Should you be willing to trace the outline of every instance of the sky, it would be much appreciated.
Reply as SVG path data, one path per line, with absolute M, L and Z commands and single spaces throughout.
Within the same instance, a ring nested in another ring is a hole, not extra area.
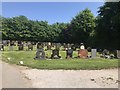
M 91 10 L 94 15 L 97 16 L 97 11 L 100 9 L 98 8 L 104 4 L 104 2 L 2 2 L 2 16 L 7 17 L 13 17 L 17 16 L 22 15 L 26 16 L 28 19 L 33 20 L 37 20 L 42 21 L 40 20 L 46 21 L 44 20 L 48 21 L 49 24 L 52 24 L 58 22 L 62 22 L 66 23 L 71 21 L 73 17 L 74 17 L 81 11 L 87 8 Z

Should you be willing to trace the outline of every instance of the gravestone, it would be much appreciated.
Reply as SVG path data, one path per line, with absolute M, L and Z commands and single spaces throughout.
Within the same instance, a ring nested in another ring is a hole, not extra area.
M 51 59 L 60 59 L 61 57 L 59 54 L 59 50 L 58 49 L 54 49 L 53 51 L 52 49 Z
M 66 58 L 72 58 L 73 53 L 73 49 L 69 48 L 68 49 L 67 51 L 66 49 Z
M 87 58 L 88 56 L 88 51 L 85 49 L 80 49 L 78 52 L 78 57 L 81 58 Z
M 7 46 L 7 42 L 8 41 L 4 40 L 2 42 L 4 46 Z
M 40 48 L 38 50 L 37 48 L 36 57 L 33 59 L 37 59 L 41 60 L 45 59 L 45 54 L 44 49 Z
M 51 50 L 52 45 L 51 45 L 50 41 L 47 46 L 47 50 Z
M 18 43 L 17 46 L 18 46 L 23 43 L 20 41 L 16 42 Z
M 85 47 L 83 43 L 81 43 L 80 48 L 81 49 L 85 49 Z
M 9 50 L 12 51 L 13 51 L 14 42 L 12 41 L 10 41 L 10 43 Z
M 20 45 L 19 43 L 18 50 L 24 50 L 24 46 L 22 43 Z
M 120 59 L 120 50 L 116 50 L 114 54 L 115 58 L 116 58 Z
M 70 47 L 75 51 L 77 47 L 75 44 L 74 44 Z
M 98 49 L 91 49 L 91 58 L 96 58 L 97 50 Z
M 64 46 L 64 50 L 65 52 L 68 48 L 68 44 L 64 43 L 63 48 Z
M 28 50 L 33 50 L 33 46 L 32 43 L 28 43 Z
M 60 50 L 61 44 L 60 43 L 56 43 L 55 46 L 56 49 L 59 50 Z
M 37 49 L 43 49 L 44 48 L 43 44 L 39 42 L 37 45 Z
M 110 54 L 109 50 L 105 49 L 104 49 L 102 53 L 102 56 L 100 57 L 106 58 L 110 58 Z

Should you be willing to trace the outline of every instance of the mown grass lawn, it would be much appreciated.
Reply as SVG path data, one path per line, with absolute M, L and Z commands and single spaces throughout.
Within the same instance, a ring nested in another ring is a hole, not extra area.
M 34 58 L 36 53 L 35 49 L 34 51 L 9 51 L 7 50 L 2 52 L 2 60 L 9 63 L 14 64 L 20 65 L 19 62 L 19 61 L 23 61 L 24 62 L 23 66 L 26 66 L 31 68 L 44 69 L 56 70 L 57 69 L 72 70 L 92 70 L 105 69 L 118 68 L 118 59 L 104 59 L 100 58 L 92 59 L 65 59 L 66 53 L 65 51 L 60 51 L 60 53 L 62 57 L 62 59 L 43 60 L 34 60 Z M 45 51 L 48 55 L 50 58 L 51 53 L 50 49 L 49 51 Z M 77 52 L 74 52 L 74 57 L 77 56 Z

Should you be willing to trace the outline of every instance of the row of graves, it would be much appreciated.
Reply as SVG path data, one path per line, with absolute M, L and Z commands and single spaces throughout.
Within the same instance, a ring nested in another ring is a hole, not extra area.
M 3 40 L 5 41 L 0 42 L 0 50 L 3 51 L 4 51 L 4 47 L 7 46 L 8 46 L 10 51 L 13 51 L 13 47 L 16 46 L 18 46 L 18 51 L 25 50 L 29 50 L 29 51 L 33 50 L 33 47 L 36 47 L 37 53 L 36 51 L 36 55 L 34 59 L 36 60 L 37 59 L 44 59 L 48 58 L 53 59 L 59 59 L 61 58 L 60 54 L 60 50 L 66 51 L 66 56 L 67 60 L 69 58 L 97 58 L 97 54 L 98 50 L 96 49 L 92 49 L 88 47 L 86 50 L 85 47 L 83 43 L 82 42 L 79 46 L 79 44 L 74 44 L 58 43 L 42 42 L 43 43 L 37 42 L 31 42 L 15 41 L 5 40 L 7 41 Z M 99 50 L 100 58 L 119 58 L 120 60 L 120 50 L 115 50 L 115 52 L 111 54 L 111 52 L 109 50 L 105 49 L 100 51 Z M 52 50 L 52 52 L 51 57 L 46 56 L 45 51 L 47 51 L 48 50 Z M 75 51 L 78 51 L 78 56 L 76 57 L 73 56 L 73 52 Z M 88 52 L 91 52 L 91 55 L 88 54 Z M 24 49 L 24 47 L 27 47 L 27 49 Z M 62 46 L 62 50 L 61 48 Z
M 79 58 L 84 58 L 82 59 L 91 58 L 97 58 L 97 49 L 91 49 L 91 53 L 90 57 L 88 54 L 88 50 L 86 49 L 85 48 L 85 47 L 83 43 L 81 43 L 80 48 L 78 51 L 78 56 L 76 57 L 73 56 L 73 51 L 75 51 L 75 48 L 74 50 L 70 44 L 67 44 L 64 48 L 64 49 L 66 52 L 66 59 Z M 38 43 L 37 46 L 37 50 L 36 55 L 34 59 L 37 60 L 41 59 L 39 60 L 49 59 L 61 59 L 60 53 L 60 49 L 61 45 L 58 43 L 56 44 L 54 49 L 53 49 L 50 57 L 49 57 L 45 55 L 44 46 L 42 43 Z M 113 56 L 113 53 L 112 56 L 106 48 L 105 51 L 104 49 L 100 56 L 102 58 L 107 58 L 111 59 L 116 58 L 120 59 L 120 50 L 116 50 L 116 51 Z
M 15 41 L 5 40 L 1 42 L 0 43 L 0 51 L 4 51 L 5 50 L 5 46 L 8 46 L 9 47 L 9 51 L 13 51 L 15 46 L 19 47 L 17 49 L 18 51 L 23 50 L 33 50 L 35 46 L 35 50 L 36 49 L 38 48 L 36 47 L 39 42 L 34 42 L 26 41 L 28 42 L 22 41 Z M 42 42 L 42 45 L 47 48 L 44 50 L 53 50 L 51 49 L 55 48 L 56 43 L 44 42 Z M 59 43 L 57 43 L 57 46 L 61 47 L 61 44 Z M 27 48 L 26 49 L 26 47 L 27 47 Z

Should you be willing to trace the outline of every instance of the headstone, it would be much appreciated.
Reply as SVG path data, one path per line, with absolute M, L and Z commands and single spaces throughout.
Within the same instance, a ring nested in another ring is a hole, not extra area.
M 60 59 L 61 57 L 59 54 L 59 50 L 58 49 L 54 49 L 53 51 L 52 49 L 51 59 Z
M 91 49 L 91 56 L 92 58 L 96 58 L 97 50 L 98 49 Z
M 61 43 L 56 43 L 55 45 L 55 49 L 60 50 L 61 45 L 59 44 Z
M 91 50 L 91 47 L 87 47 L 88 52 L 91 52 L 92 48 Z
M 77 47 L 76 48 L 76 44 L 75 46 L 74 44 L 70 47 L 75 51 Z
M 120 59 L 120 50 L 116 50 L 114 54 L 115 58 L 116 58 Z
M 45 59 L 45 54 L 44 49 L 40 48 L 41 49 L 37 49 L 36 56 L 34 59 L 38 59 L 42 60 Z
M 50 41 L 47 46 L 47 50 L 51 50 L 52 45 L 51 45 Z
M 66 58 L 72 58 L 73 53 L 73 49 L 69 48 L 68 49 L 67 51 L 66 49 Z
M 18 50 L 24 50 L 24 45 L 23 44 L 19 44 Z
M 29 43 L 28 46 L 28 50 L 33 50 L 33 47 L 32 43 Z
M 7 46 L 9 46 L 10 41 L 8 39 L 7 42 Z
M 2 41 L 2 42 L 5 47 L 7 45 L 7 41 L 5 40 Z
M 109 50 L 105 49 L 104 49 L 102 53 L 102 56 L 100 57 L 106 58 L 110 58 L 110 54 Z
M 43 49 L 44 48 L 43 44 L 39 42 L 37 45 L 37 49 Z
M 63 43 L 65 44 L 62 46 L 64 46 L 64 50 L 65 52 L 68 48 L 68 44 Z
M 85 49 L 80 49 L 78 52 L 78 57 L 81 58 L 87 58 L 88 56 L 88 51 Z
M 14 42 L 12 40 L 10 43 L 9 50 L 12 51 L 13 51 Z
M 81 49 L 85 49 L 85 47 L 83 43 L 81 43 L 80 48 Z
M 23 43 L 20 41 L 19 40 L 17 46 L 18 46 Z

